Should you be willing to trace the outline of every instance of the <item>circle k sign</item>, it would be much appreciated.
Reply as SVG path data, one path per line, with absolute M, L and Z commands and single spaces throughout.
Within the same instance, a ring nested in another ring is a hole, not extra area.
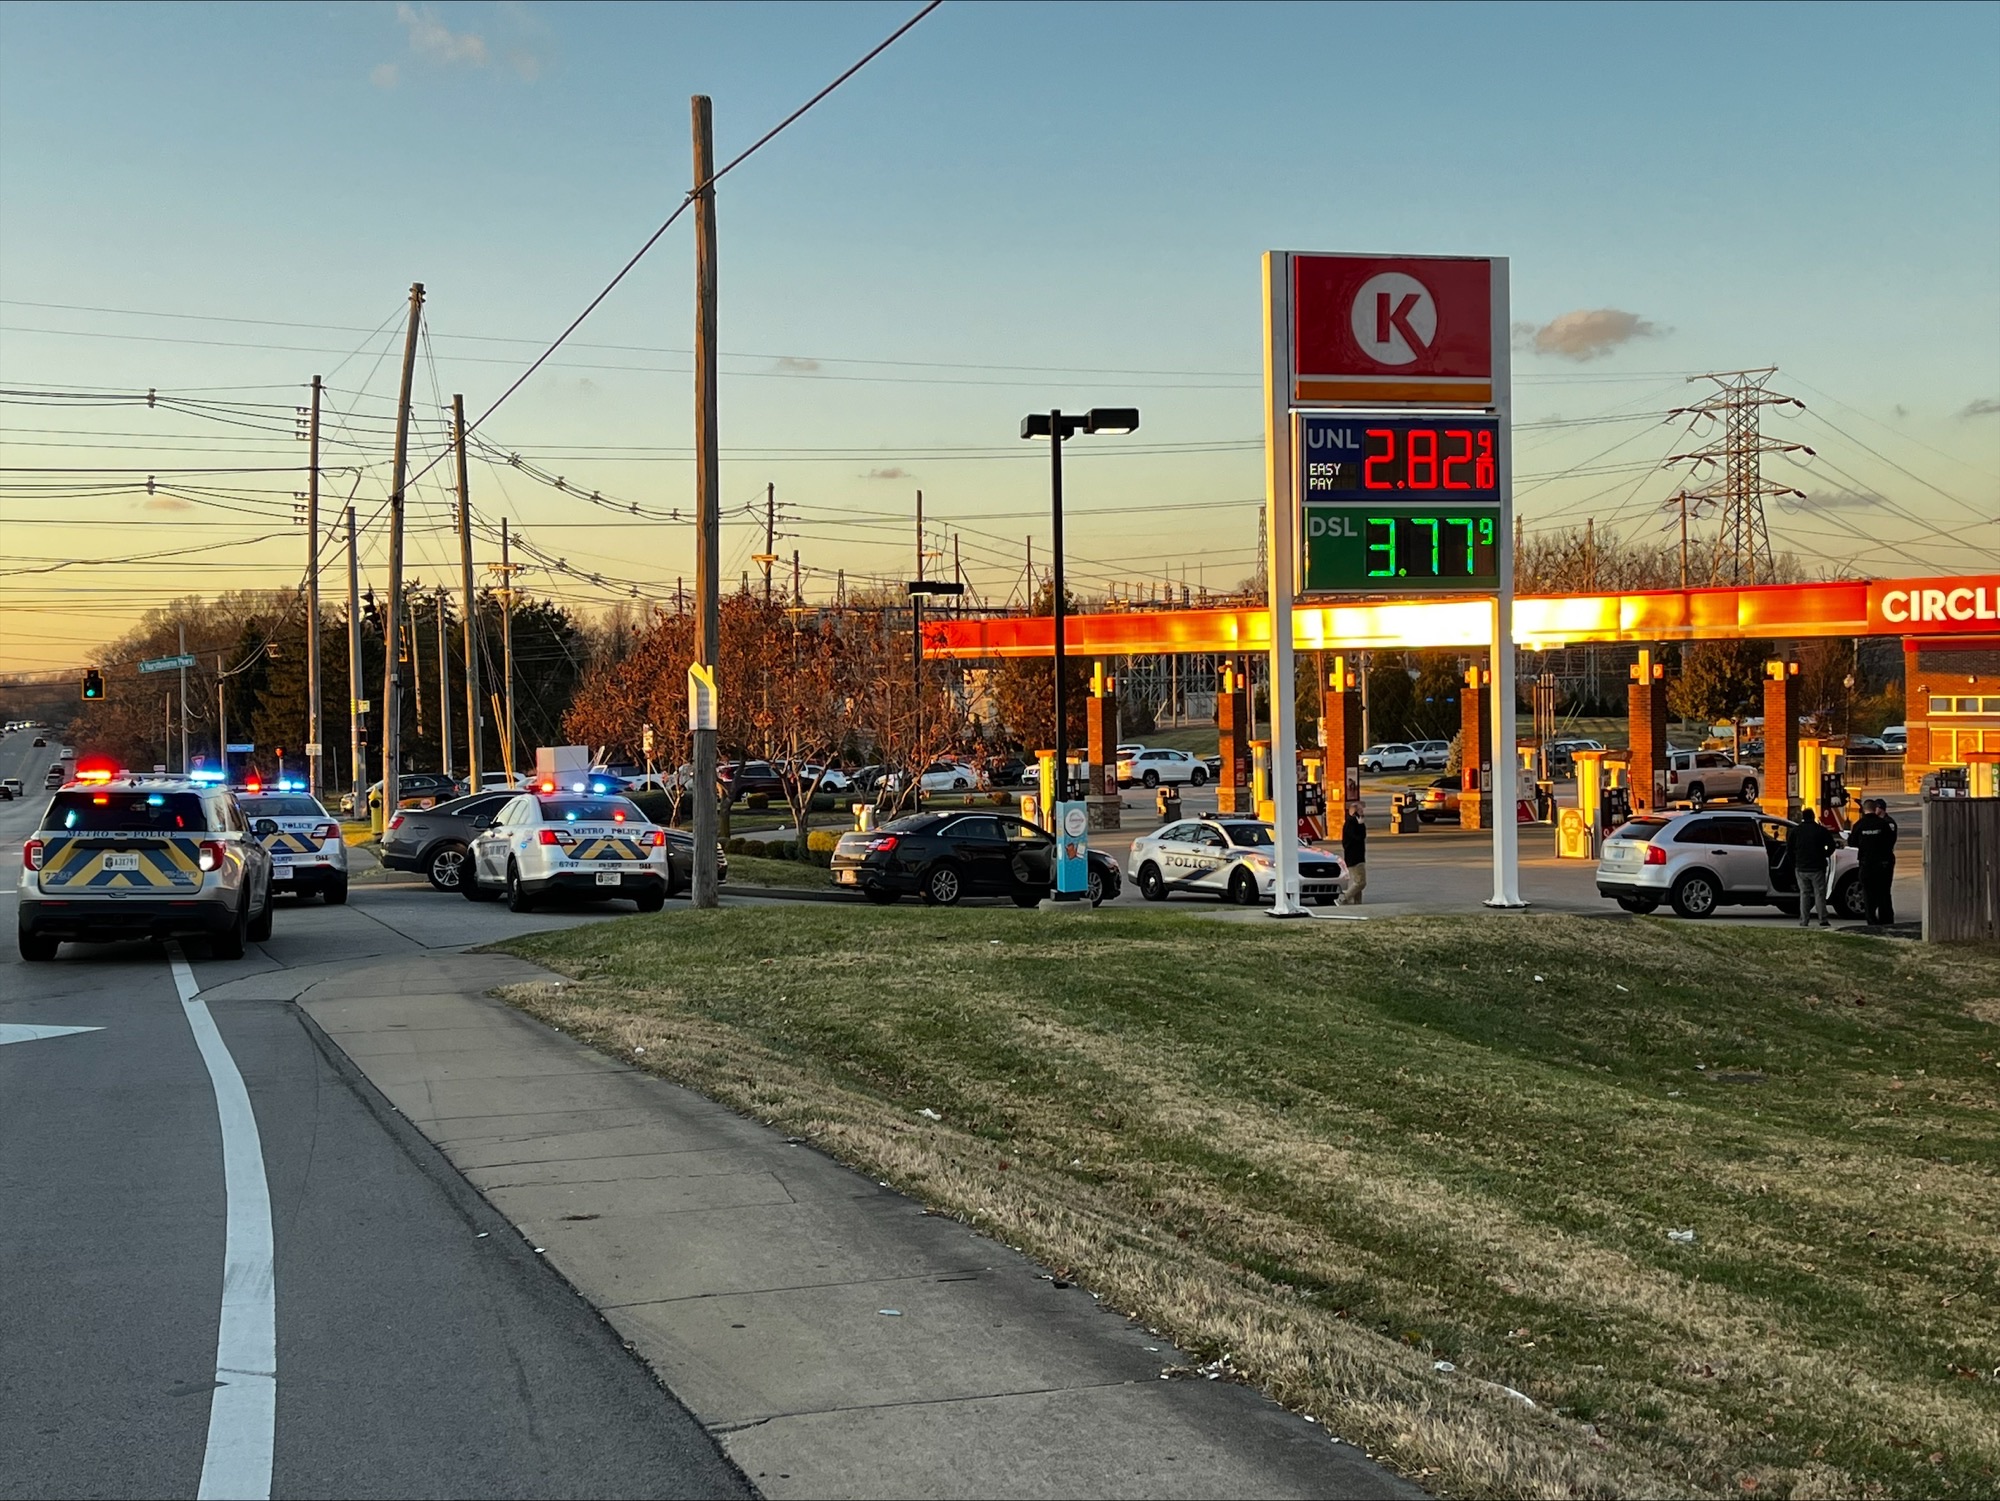
M 1362 353 L 1383 366 L 1403 366 L 1414 362 L 1435 343 L 1438 319 L 1436 303 L 1429 290 L 1415 277 L 1399 272 L 1383 272 L 1363 281 L 1353 300 L 1351 318 L 1353 337 Z
M 1505 262 L 1482 258 L 1348 256 L 1295 253 L 1288 256 L 1293 406 L 1409 404 L 1490 405 L 1494 398 L 1496 331 L 1496 310 L 1505 310 Z

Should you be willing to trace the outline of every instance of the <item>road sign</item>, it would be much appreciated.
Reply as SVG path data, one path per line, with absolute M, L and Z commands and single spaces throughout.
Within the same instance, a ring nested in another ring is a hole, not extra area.
M 362 714 L 370 713 L 372 706 L 372 701 L 368 699 L 354 699 L 353 704 L 354 712 Z
M 230 743 L 226 745 L 226 752 L 233 754 L 250 754 L 255 752 L 256 748 L 255 743 Z
M 140 663 L 137 670 L 142 673 L 149 673 L 193 667 L 197 665 L 195 655 L 177 655 L 162 658 L 145 660 Z
M 1506 330 L 1495 325 L 1495 262 L 1483 258 L 1395 257 L 1297 254 L 1290 257 L 1291 356 L 1289 366 L 1290 402 L 1294 406 L 1403 404 L 1488 406 L 1494 402 L 1496 341 L 1504 348 Z
M 713 671 L 700 663 L 691 663 L 688 670 L 689 725 L 691 730 L 715 730 L 717 726 L 717 695 Z
M 319 757 L 323 751 L 323 746 L 321 742 L 307 742 L 304 748 L 304 753 L 309 757 Z
M 650 723 L 642 724 L 642 752 L 649 757 L 654 749 L 654 729 Z

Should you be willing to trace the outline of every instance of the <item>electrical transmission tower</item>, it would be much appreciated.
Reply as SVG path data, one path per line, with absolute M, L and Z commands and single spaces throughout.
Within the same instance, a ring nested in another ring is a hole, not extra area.
M 1708 374 L 1689 378 L 1714 382 L 1718 389 L 1706 399 L 1668 414 L 1721 423 L 1719 439 L 1701 448 L 1669 457 L 1666 465 L 1691 464 L 1691 478 L 1720 471 L 1707 485 L 1686 488 L 1670 502 L 1681 506 L 1685 527 L 1686 508 L 1714 506 L 1721 515 L 1710 568 L 1711 582 L 1746 583 L 1772 582 L 1774 563 L 1764 508 L 1766 497 L 1803 496 L 1802 491 L 1763 479 L 1760 466 L 1763 455 L 1813 451 L 1804 445 L 1763 437 L 1759 417 L 1764 407 L 1790 405 L 1804 411 L 1804 403 L 1766 387 L 1777 367 Z

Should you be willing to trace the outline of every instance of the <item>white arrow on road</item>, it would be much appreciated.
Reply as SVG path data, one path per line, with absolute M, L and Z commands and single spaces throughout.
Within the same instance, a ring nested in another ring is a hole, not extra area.
M 40 1040 L 104 1030 L 100 1027 L 58 1026 L 46 1026 L 0 1023 L 0 1045 L 36 1040 Z

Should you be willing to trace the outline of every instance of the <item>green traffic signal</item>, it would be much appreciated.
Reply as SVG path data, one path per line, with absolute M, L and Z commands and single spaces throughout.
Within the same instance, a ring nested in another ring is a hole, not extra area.
M 85 671 L 82 681 L 81 697 L 85 700 L 101 700 L 105 698 L 105 685 L 101 672 L 93 668 Z

